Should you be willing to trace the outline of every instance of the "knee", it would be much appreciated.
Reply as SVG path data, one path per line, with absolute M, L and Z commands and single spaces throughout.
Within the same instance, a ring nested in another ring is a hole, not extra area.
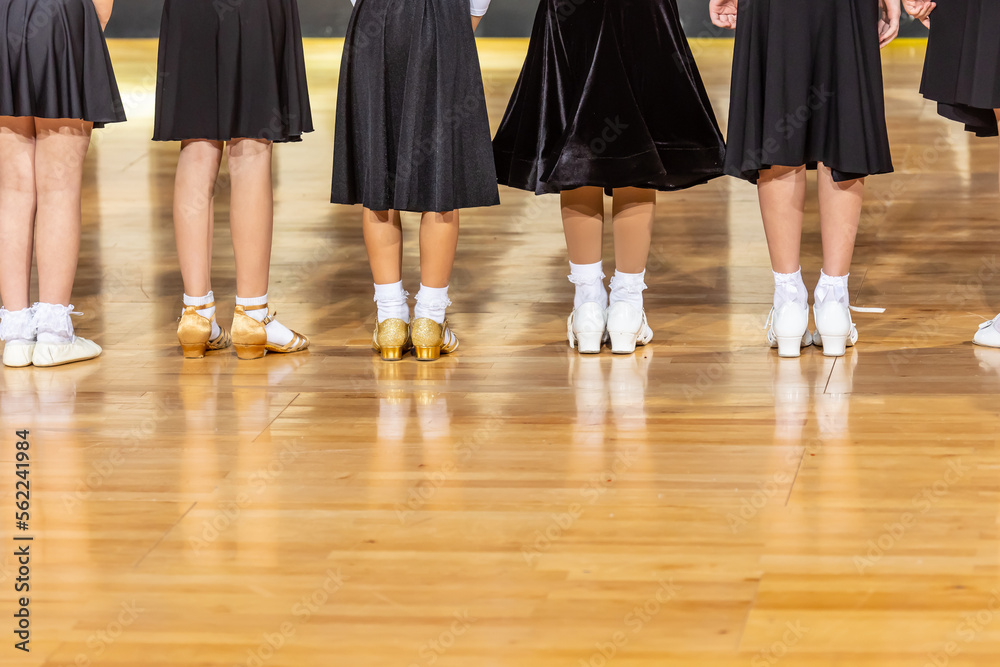
M 231 159 L 252 158 L 271 155 L 273 143 L 262 139 L 235 139 L 229 142 L 229 156 Z

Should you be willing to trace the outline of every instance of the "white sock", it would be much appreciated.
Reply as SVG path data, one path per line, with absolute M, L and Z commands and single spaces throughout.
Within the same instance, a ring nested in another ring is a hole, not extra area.
M 846 307 L 850 307 L 850 301 L 848 289 L 849 274 L 842 276 L 830 276 L 821 270 L 821 275 L 814 292 L 814 299 L 817 307 L 821 306 L 825 303 L 831 301 L 837 301 L 841 303 Z
M 645 271 L 635 274 L 624 273 L 616 270 L 611 282 L 611 289 L 610 302 L 612 305 L 618 302 L 625 302 L 631 304 L 641 311 L 643 308 L 643 298 L 642 293 L 647 287 L 644 282 Z
M 217 311 L 214 305 L 207 308 L 200 308 L 196 310 L 198 314 L 212 321 L 212 330 L 210 338 L 214 341 L 221 333 L 221 329 L 215 320 L 211 320 Z M 185 306 L 203 306 L 214 302 L 214 295 L 213 291 L 209 291 L 207 295 L 200 297 L 193 297 L 186 294 L 183 295 L 183 302 Z
M 37 339 L 38 343 L 55 344 L 63 344 L 72 343 L 74 339 L 74 328 L 70 318 L 74 311 L 74 305 L 64 306 L 60 304 L 36 303 L 33 307 L 35 313 L 34 318 L 34 324 L 37 331 Z
M 608 295 L 603 283 L 604 276 L 602 261 L 591 264 L 575 264 L 570 262 L 570 270 L 569 281 L 575 285 L 574 310 L 589 302 L 596 302 L 603 308 L 608 308 Z
M 8 343 L 21 344 L 33 343 L 36 339 L 36 334 L 33 320 L 34 309 L 30 307 L 15 311 L 10 311 L 0 306 L 0 339 Z
M 377 305 L 378 310 L 377 319 L 379 323 L 389 319 L 402 319 L 405 323 L 410 321 L 409 307 L 407 300 L 408 294 L 404 291 L 402 281 L 390 284 L 374 284 L 375 294 L 374 299 Z
M 796 303 L 804 309 L 808 307 L 808 291 L 802 279 L 800 267 L 796 272 L 788 274 L 773 272 L 775 286 L 773 304 L 776 309 L 787 303 L 792 302 Z
M 294 338 L 293 332 L 276 320 L 273 320 L 265 326 L 268 342 L 279 345 L 288 345 Z M 260 297 L 245 299 L 237 296 L 236 300 L 236 304 L 245 308 L 251 306 L 262 306 L 267 304 L 268 296 L 266 294 Z M 261 323 L 268 314 L 268 308 L 260 308 L 253 310 L 247 310 L 245 314 Z
M 418 319 L 424 318 L 428 318 L 442 325 L 446 318 L 446 308 L 452 304 L 448 297 L 448 287 L 438 288 L 433 288 L 427 287 L 421 284 L 420 289 L 416 297 L 416 305 L 414 309 L 414 317 Z

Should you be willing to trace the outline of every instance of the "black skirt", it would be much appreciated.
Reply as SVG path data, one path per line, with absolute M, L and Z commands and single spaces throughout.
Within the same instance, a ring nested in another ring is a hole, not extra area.
M 821 162 L 831 169 L 837 182 L 893 171 L 887 132 L 878 30 L 879 0 L 755 0 L 740 3 L 734 57 L 726 168 L 728 174 L 756 182 L 759 170 L 773 166 L 810 166 Z
M 467 0 L 359 0 L 349 23 L 341 68 L 336 125 L 332 203 L 361 204 L 372 210 L 388 210 L 441 212 L 500 203 L 490 143 L 490 131 L 483 84 Z
M 302 133 L 313 131 L 299 19 L 296 0 L 248 0 L 216 2 L 205 0 L 165 0 L 160 33 L 154 140 L 169 141 L 192 139 L 223 141 L 240 138 L 261 139 L 277 142 L 300 141 Z
M 697 185 L 722 174 L 725 149 L 722 135 L 681 25 L 675 0 L 543 0 L 537 12 L 528 53 L 513 95 L 494 142 L 494 152 L 500 183 L 539 194 L 590 186 L 606 188 L 635 187 L 668 191 Z
M 107 47 L 93 0 L 0 0 L 0 33 L 4 42 L 0 47 L 0 116 L 86 120 L 101 128 L 106 123 L 126 121 L 125 115 Z
M 948 0 L 939 3 L 931 16 L 931 27 L 921 89 L 924 96 L 939 103 L 938 110 L 945 117 L 964 123 L 968 130 L 982 136 L 998 136 L 998 125 L 994 109 L 1000 109 L 1000 2 L 996 0 Z

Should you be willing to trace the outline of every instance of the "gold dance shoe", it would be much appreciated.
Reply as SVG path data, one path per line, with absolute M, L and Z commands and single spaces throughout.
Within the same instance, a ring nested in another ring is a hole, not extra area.
M 446 320 L 442 325 L 429 318 L 420 318 L 413 321 L 410 326 L 410 335 L 416 358 L 422 361 L 431 361 L 439 359 L 441 354 L 453 353 L 459 346 L 459 340 L 450 329 Z
M 373 334 L 372 347 L 375 352 L 380 352 L 382 360 L 391 361 L 401 360 L 403 354 L 410 350 L 411 344 L 409 326 L 404 320 L 396 318 L 390 318 L 377 323 Z
M 210 319 L 198 314 L 198 310 L 214 307 L 214 302 L 200 306 L 185 306 L 178 324 L 177 335 L 185 358 L 195 359 L 204 358 L 206 351 L 219 350 L 228 348 L 232 342 L 229 332 L 220 325 L 221 332 L 215 339 L 211 339 L 212 323 L 216 321 L 214 313 Z
M 245 313 L 249 310 L 268 309 L 267 304 L 257 306 L 236 306 L 234 316 L 232 331 L 232 339 L 238 359 L 249 360 L 263 358 L 267 352 L 282 353 L 294 353 L 304 351 L 310 346 L 309 339 L 305 336 L 293 331 L 293 339 L 286 346 L 268 342 L 265 326 L 276 318 L 277 313 L 269 314 L 259 322 Z

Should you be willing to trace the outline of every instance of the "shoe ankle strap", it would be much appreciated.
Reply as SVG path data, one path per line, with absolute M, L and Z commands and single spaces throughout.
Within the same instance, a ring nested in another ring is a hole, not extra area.
M 242 306 L 243 310 L 246 311 L 265 309 L 268 309 L 268 304 L 264 303 L 266 304 L 247 306 Z

